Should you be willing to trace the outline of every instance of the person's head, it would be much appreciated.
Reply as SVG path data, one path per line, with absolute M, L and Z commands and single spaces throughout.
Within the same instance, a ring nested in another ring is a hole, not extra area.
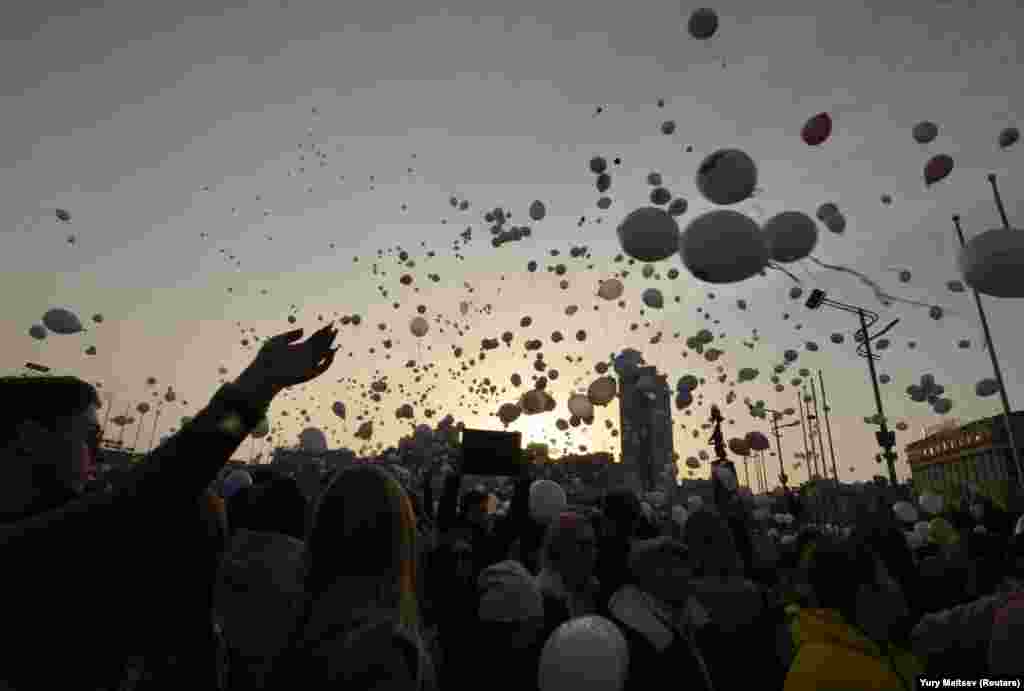
M 543 597 L 534 579 L 521 563 L 514 561 L 504 561 L 484 569 L 478 578 L 479 598 L 478 618 L 487 640 L 504 653 L 514 650 L 523 650 L 535 645 L 543 629 L 544 620 Z
M 602 521 L 602 537 L 633 538 L 643 519 L 643 511 L 641 502 L 635 493 L 625 488 L 608 491 L 601 505 Z
M 742 563 L 734 542 L 732 532 L 725 518 L 710 508 L 693 512 L 688 518 L 684 532 L 684 541 L 689 550 L 692 566 L 697 577 L 718 578 L 729 578 L 742 574 Z
M 254 531 L 279 533 L 302 540 L 306 531 L 307 501 L 295 479 L 281 474 L 274 474 L 249 488 L 239 491 L 232 500 L 238 497 L 244 500 L 238 505 L 239 515 L 233 519 L 232 526 L 235 530 L 242 528 Z
M 101 435 L 98 414 L 101 403 L 96 390 L 93 386 L 75 377 L 2 377 L 0 381 L 0 397 L 10 403 L 11 410 L 0 423 L 0 446 L 3 450 L 2 506 L 0 510 L 16 512 L 25 509 L 35 500 L 48 493 L 64 490 L 82 491 L 83 486 L 96 474 L 96 461 Z
M 889 641 L 895 625 L 904 620 L 907 614 L 907 604 L 901 588 L 889 572 L 884 561 L 864 541 L 856 540 L 841 541 L 823 538 L 818 544 L 811 560 L 809 576 L 817 607 L 839 611 L 846 622 L 859 628 L 876 641 Z
M 634 544 L 629 557 L 629 567 L 632 584 L 641 590 L 668 604 L 677 605 L 685 604 L 691 592 L 690 582 L 693 574 L 690 562 L 689 551 L 685 544 L 665 537 L 638 542 Z
M 597 538 L 591 523 L 575 513 L 565 512 L 553 521 L 548 527 L 541 554 L 542 565 L 561 576 L 564 583 L 570 588 L 581 588 L 592 578 L 597 556 Z
M 481 526 L 485 524 L 488 518 L 487 509 L 487 495 L 477 490 L 469 490 L 463 495 L 462 504 L 462 509 L 463 517 L 470 523 Z
M 416 602 L 416 526 L 411 504 L 398 482 L 388 474 L 371 466 L 358 466 L 339 471 L 317 501 L 307 539 L 306 591 L 313 597 L 320 595 L 337 583 L 349 583 L 353 592 L 365 593 L 367 586 L 372 589 L 373 604 L 397 610 L 403 623 L 412 631 L 418 630 L 418 612 Z

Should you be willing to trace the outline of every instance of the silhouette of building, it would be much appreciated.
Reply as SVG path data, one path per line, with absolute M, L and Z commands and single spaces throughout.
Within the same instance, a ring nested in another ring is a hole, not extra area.
M 671 391 L 665 375 L 658 374 L 656 367 L 648 366 L 621 372 L 619 377 L 620 393 L 620 427 L 622 471 L 628 484 L 634 485 L 634 489 L 645 491 L 660 490 L 664 491 L 675 490 L 675 473 L 674 469 L 671 400 Z M 663 471 L 669 464 L 673 469 L 669 484 Z
M 957 427 L 943 427 L 928 430 L 930 434 L 906 446 L 905 451 L 915 490 L 947 494 L 959 494 L 962 487 L 972 482 L 992 497 L 992 491 L 1002 488 L 1005 492 L 1003 499 L 1008 500 L 1017 494 L 1017 469 L 1012 457 L 1003 417 L 999 415 L 974 421 Z M 1011 415 L 1016 440 L 1024 439 L 1024 410 Z

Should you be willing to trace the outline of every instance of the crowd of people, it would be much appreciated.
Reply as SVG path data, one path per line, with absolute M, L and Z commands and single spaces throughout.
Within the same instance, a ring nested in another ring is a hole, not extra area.
M 1024 661 L 1013 652 L 1024 622 L 1024 538 L 1013 516 L 984 501 L 948 512 L 949 532 L 912 544 L 892 507 L 865 507 L 852 526 L 817 526 L 799 517 L 785 538 L 751 517 L 750 505 L 706 503 L 684 517 L 651 512 L 630 489 L 610 489 L 593 505 L 537 509 L 531 495 L 538 482 L 526 464 L 504 512 L 484 492 L 466 488 L 458 463 L 441 479 L 439 463 L 410 480 L 368 463 L 329 472 L 317 496 L 308 498 L 294 478 L 272 469 L 249 473 L 247 483 L 225 483 L 222 469 L 280 392 L 323 374 L 333 361 L 335 331 L 327 326 L 302 343 L 297 331 L 271 339 L 237 380 L 221 388 L 203 411 L 112 486 L 92 490 L 99 436 L 97 390 L 73 376 L 0 379 L 0 392 L 20 405 L 2 421 L 1 549 L 8 637 L 0 673 L 5 689 L 214 690 L 320 688 L 430 691 L 486 686 L 544 691 L 650 689 L 668 683 L 684 689 L 737 689 L 749 684 L 788 691 L 851 689 L 909 691 L 924 677 L 972 678 L 1024 675 Z

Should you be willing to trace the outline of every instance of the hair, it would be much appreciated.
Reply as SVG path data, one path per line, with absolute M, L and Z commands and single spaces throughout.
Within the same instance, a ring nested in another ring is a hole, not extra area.
M 411 503 L 399 483 L 387 473 L 370 466 L 357 466 L 336 473 L 316 504 L 307 538 L 306 592 L 312 599 L 322 594 L 335 583 L 349 579 L 376 584 L 376 605 L 396 611 L 400 623 L 413 635 L 419 634 L 419 616 L 416 595 L 416 524 Z
M 102 406 L 98 393 L 94 386 L 76 377 L 68 376 L 48 376 L 14 377 L 0 377 L 0 400 L 17 402 L 12 412 L 0 418 L 0 444 L 8 444 L 17 438 L 19 426 L 26 422 L 33 422 L 51 431 L 58 419 L 75 415 L 84 411 L 91 405 Z
M 256 531 L 281 533 L 301 540 L 306 536 L 307 501 L 295 479 L 277 474 L 263 482 L 239 491 L 235 496 L 239 497 L 240 502 L 231 508 L 236 508 L 237 515 L 232 517 L 232 530 L 242 528 Z
M 820 608 L 838 610 L 848 624 L 855 624 L 857 599 L 860 586 L 873 584 L 875 580 L 875 567 L 874 556 L 864 543 L 858 540 L 848 540 L 844 541 L 823 537 L 817 543 L 809 568 L 809 580 Z

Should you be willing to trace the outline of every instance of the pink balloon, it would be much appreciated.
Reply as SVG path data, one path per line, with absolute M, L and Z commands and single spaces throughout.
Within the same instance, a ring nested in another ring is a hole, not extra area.
M 825 142 L 831 134 L 832 128 L 832 119 L 828 113 L 823 112 L 816 115 L 807 120 L 802 129 L 801 136 L 804 142 L 811 146 L 816 146 Z
M 946 178 L 952 171 L 954 167 L 954 161 L 952 157 L 946 154 L 940 154 L 931 158 L 925 166 L 924 171 L 925 186 L 929 186 Z

